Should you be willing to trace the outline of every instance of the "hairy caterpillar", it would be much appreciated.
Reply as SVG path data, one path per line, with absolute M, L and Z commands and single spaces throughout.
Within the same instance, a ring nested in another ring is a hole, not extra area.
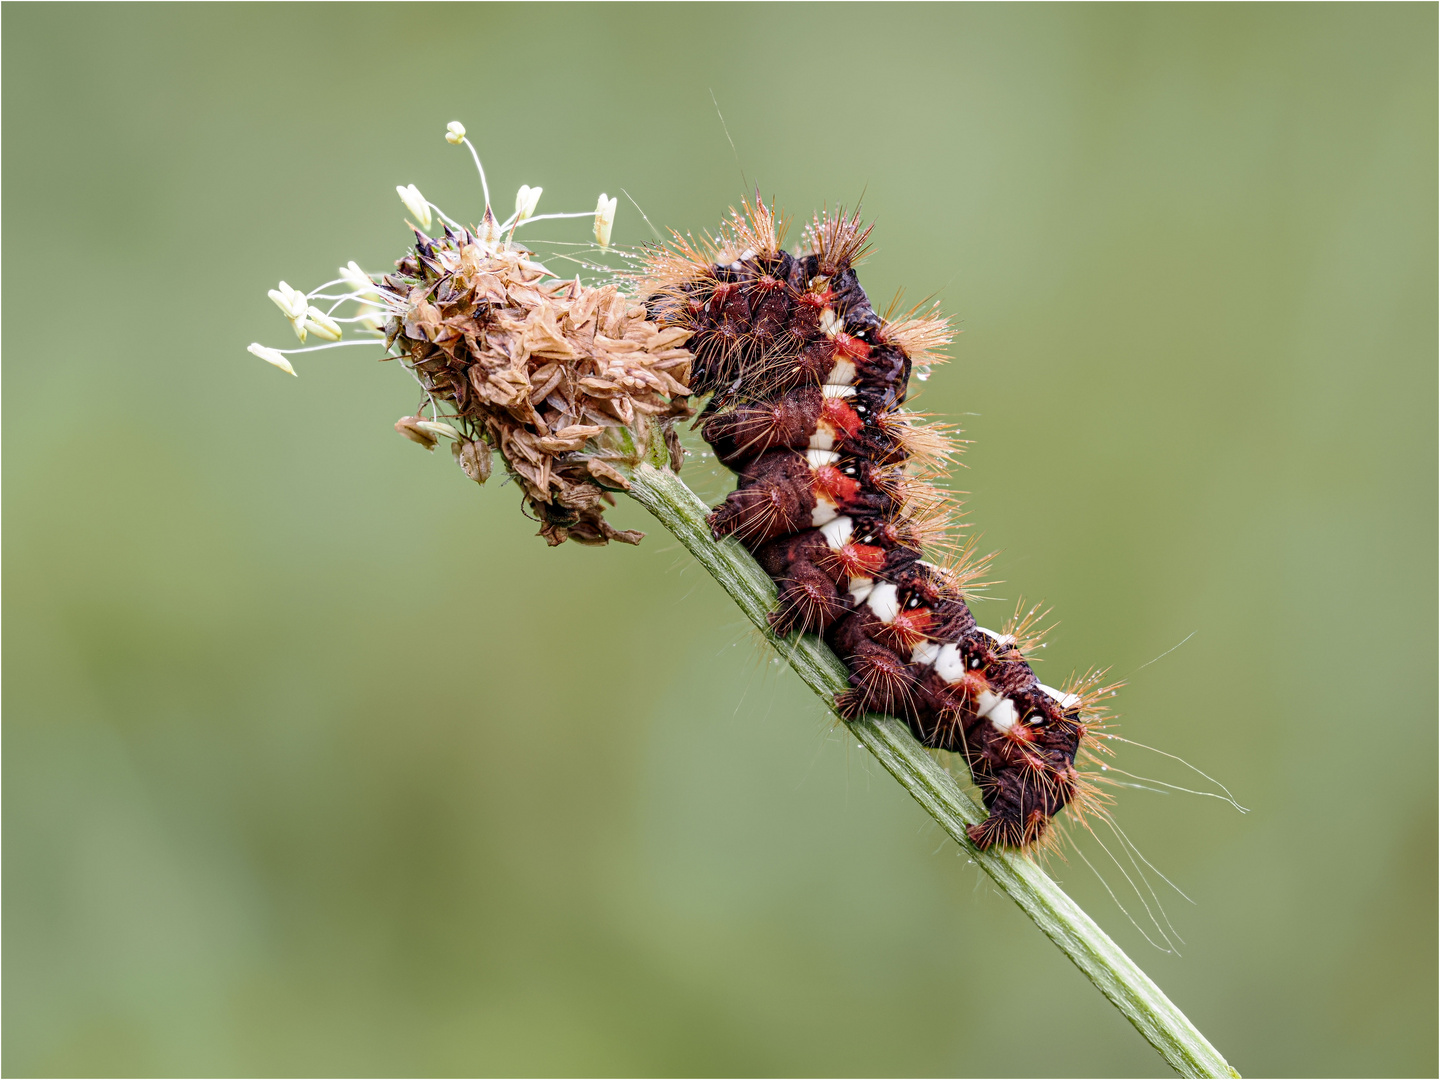
M 904 408 L 912 371 L 925 372 L 952 337 L 945 319 L 911 313 L 897 320 L 876 314 L 854 272 L 870 236 L 857 214 L 817 215 L 796 254 L 781 249 L 783 225 L 760 199 L 729 216 L 716 239 L 646 248 L 640 271 L 595 287 L 559 278 L 513 240 L 515 230 L 533 220 L 539 189 L 521 188 L 514 214 L 501 223 L 489 207 L 473 232 L 442 214 L 442 235 L 429 237 L 432 207 L 413 187 L 396 189 L 419 222 L 414 249 L 378 280 L 352 264 L 321 289 L 301 294 L 284 283 L 270 294 L 302 340 L 310 333 L 342 346 L 342 323 L 358 323 L 416 378 L 432 413 L 402 418 L 396 429 L 430 449 L 446 438 L 466 475 L 484 484 L 497 450 L 548 543 L 638 543 L 642 533 L 612 529 L 604 515 L 641 443 L 662 437 L 673 469 L 684 460 L 672 423 L 693 414 L 689 399 L 709 396 L 700 417 L 703 436 L 739 481 L 709 518 L 716 538 L 733 537 L 751 551 L 776 585 L 775 632 L 821 634 L 848 667 L 850 687 L 835 702 L 843 718 L 876 711 L 901 718 L 924 745 L 963 754 L 989 814 L 968 833 L 977 846 L 1029 846 L 1052 837 L 1051 821 L 1061 809 L 1093 807 L 1101 795 L 1075 768 L 1077 756 L 1106 749 L 1096 738 L 1105 688 L 1093 672 L 1063 690 L 1039 683 L 1026 658 L 1035 643 L 1034 609 L 997 633 L 978 625 L 964 598 L 988 561 L 952 539 L 956 501 L 931 482 L 958 450 L 943 426 L 924 424 Z M 616 201 L 601 195 L 595 217 L 595 240 L 607 250 Z M 255 344 L 251 352 L 293 374 L 287 353 Z M 331 315 L 349 300 L 361 308 L 351 319 Z M 928 550 L 946 553 L 940 565 L 923 558 Z M 466 142 L 457 123 L 446 139 Z
M 1095 678 L 1063 691 L 1039 682 L 1027 661 L 1025 631 L 1000 633 L 978 626 L 965 601 L 964 588 L 984 566 L 965 549 L 951 566 L 925 561 L 925 547 L 944 544 L 954 503 L 927 479 L 956 451 L 944 430 L 920 424 L 904 408 L 912 369 L 932 364 L 951 336 L 946 321 L 935 317 L 884 318 L 874 311 L 854 272 L 869 237 L 857 214 L 821 214 L 811 221 L 796 255 L 781 249 L 782 222 L 758 199 L 732 215 L 716 238 L 698 244 L 680 237 L 668 248 L 651 252 L 642 286 L 651 320 L 689 333 L 691 391 L 712 396 L 701 415 L 703 437 L 739 482 L 709 518 L 715 537 L 732 536 L 750 550 L 777 585 L 776 632 L 821 633 L 848 667 L 850 688 L 836 699 L 844 717 L 875 711 L 901 717 L 925 746 L 963 753 L 990 816 L 968 830 L 977 846 L 1027 846 L 1044 839 L 1054 814 L 1094 795 L 1074 766 L 1097 712 Z

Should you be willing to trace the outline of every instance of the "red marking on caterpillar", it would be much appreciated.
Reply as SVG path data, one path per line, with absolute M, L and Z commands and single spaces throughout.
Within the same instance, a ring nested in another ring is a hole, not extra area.
M 911 370 L 934 363 L 952 335 L 945 320 L 914 315 L 892 320 L 875 313 L 854 272 L 869 234 L 856 215 L 820 215 L 811 220 L 801 253 L 785 252 L 773 210 L 759 202 L 733 214 L 718 237 L 698 245 L 677 236 L 671 247 L 651 252 L 644 284 L 649 319 L 690 332 L 690 386 L 697 396 L 711 395 L 701 415 L 703 437 L 738 478 L 737 487 L 711 514 L 716 537 L 732 536 L 751 550 L 777 586 L 774 630 L 822 634 L 848 667 L 850 688 L 836 699 L 843 717 L 879 712 L 902 718 L 925 745 L 963 754 L 990 816 L 967 831 L 978 846 L 1029 846 L 1046 839 L 1052 818 L 1067 805 L 1082 811 L 1098 794 L 1074 767 L 1077 755 L 1096 748 L 1092 732 L 1100 717 L 1094 676 L 1065 691 L 1041 685 L 1025 658 L 1033 612 L 1002 635 L 977 626 L 962 591 L 985 566 L 967 546 L 948 568 L 922 561 L 926 547 L 950 544 L 955 502 L 926 479 L 958 452 L 950 434 L 904 410 Z

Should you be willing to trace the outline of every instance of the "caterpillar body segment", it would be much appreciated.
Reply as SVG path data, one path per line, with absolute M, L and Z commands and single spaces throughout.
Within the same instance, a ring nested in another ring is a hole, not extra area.
M 856 215 L 817 215 L 809 224 L 801 253 L 784 252 L 774 211 L 747 203 L 716 237 L 699 244 L 677 237 L 671 248 L 652 252 L 643 289 L 648 319 L 687 331 L 693 356 L 688 383 L 696 396 L 710 395 L 701 416 L 702 434 L 738 483 L 709 519 L 716 537 L 732 536 L 751 550 L 778 588 L 774 630 L 822 634 L 849 670 L 849 688 L 836 701 L 845 718 L 875 711 L 898 717 L 928 746 L 963 754 L 990 815 L 968 831 L 977 846 L 1028 846 L 1044 839 L 1053 816 L 1090 790 L 1073 767 L 1087 733 L 1081 698 L 1041 685 L 1012 636 L 978 627 L 962 592 L 985 565 L 966 549 L 958 565 L 946 569 L 922 557 L 954 528 L 957 504 L 927 480 L 955 456 L 955 440 L 939 425 L 923 424 L 904 408 L 912 369 L 927 371 L 951 336 L 945 320 L 928 316 L 888 320 L 874 312 L 853 268 L 869 237 Z

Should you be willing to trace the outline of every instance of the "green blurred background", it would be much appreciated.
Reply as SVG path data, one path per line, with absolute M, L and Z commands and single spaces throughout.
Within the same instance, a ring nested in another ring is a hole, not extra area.
M 1432 1075 L 1436 1072 L 1436 7 L 7 6 L 3 14 L 5 390 L 4 1071 L 14 1074 L 474 1073 L 1147 1075 L 1165 1070 L 1132 1029 L 763 650 L 717 587 L 634 505 L 614 517 L 652 534 L 639 549 L 544 548 L 510 487 L 477 488 L 389 428 L 416 404 L 409 382 L 357 349 L 305 358 L 293 380 L 244 353 L 252 339 L 285 347 L 290 331 L 264 293 L 281 277 L 309 288 L 350 257 L 383 268 L 406 241 L 396 183 L 473 220 L 480 204 L 469 156 L 441 141 L 446 120 L 466 122 L 504 207 L 519 183 L 544 184 L 543 210 L 584 209 L 624 187 L 659 225 L 701 230 L 755 182 L 794 214 L 863 197 L 879 248 L 862 275 L 874 298 L 937 296 L 964 333 L 920 401 L 976 439 L 958 483 L 1006 581 L 979 615 L 998 625 L 1021 593 L 1053 603 L 1059 619 L 1042 677 L 1098 662 L 1127 677 L 1122 733 L 1182 756 L 1228 784 L 1253 813 L 1194 796 L 1123 792 L 1117 817 L 1146 854 L 1196 901 L 1166 905 L 1187 944 L 1179 958 L 1149 947 L 1079 859 L 1053 869 L 1243 1073 L 1259 1075 Z M 1127 749 L 1134 771 L 1185 786 L 1195 778 L 1170 760 Z M 615 240 L 640 244 L 650 233 L 622 196 Z M 713 497 L 723 480 L 699 462 L 687 475 Z M 589 224 L 557 222 L 555 240 L 584 240 Z

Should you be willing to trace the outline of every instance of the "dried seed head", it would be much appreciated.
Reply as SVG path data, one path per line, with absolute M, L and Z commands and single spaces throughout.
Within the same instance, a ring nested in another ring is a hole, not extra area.
M 482 483 L 488 473 L 491 448 L 499 451 L 548 542 L 637 542 L 641 534 L 614 530 L 603 519 L 606 492 L 628 488 L 628 481 L 615 464 L 635 461 L 637 450 L 656 436 L 651 425 L 688 414 L 688 332 L 647 321 L 644 306 L 612 285 L 593 287 L 556 279 L 523 248 L 501 241 L 492 216 L 488 214 L 477 235 L 449 230 L 441 240 L 422 239 L 380 286 L 389 313 L 392 347 L 420 382 L 430 400 L 446 410 L 458 448 L 456 457 L 468 477 Z M 434 440 L 437 422 L 409 418 L 396 428 Z
M 615 284 L 589 288 L 578 280 L 560 280 L 513 239 L 516 228 L 538 219 L 591 217 L 586 213 L 535 214 L 543 188 L 523 185 L 517 193 L 514 214 L 501 223 L 493 212 L 483 165 L 459 120 L 447 125 L 447 141 L 467 146 L 476 166 L 485 200 L 478 225 L 469 230 L 431 204 L 412 183 L 395 188 L 412 221 L 416 245 L 378 282 L 353 261 L 340 268 L 338 278 L 304 294 L 284 283 L 269 293 L 302 341 L 311 333 L 324 342 L 293 353 L 369 344 L 379 345 L 413 375 L 425 393 L 427 415 L 402 416 L 394 428 L 429 451 L 446 438 L 459 465 L 469 478 L 483 484 L 491 472 L 491 453 L 498 452 L 549 543 L 638 542 L 642 533 L 614 530 L 602 517 L 614 491 L 627 489 L 626 468 L 651 453 L 677 463 L 682 457 L 671 428 L 675 420 L 690 415 L 688 329 L 649 322 L 643 301 Z M 596 243 L 608 249 L 618 200 L 602 194 L 592 218 Z M 251 353 L 293 374 L 284 352 L 255 344 Z M 444 235 L 436 240 L 426 235 L 438 219 Z M 356 306 L 349 315 L 338 312 L 345 302 Z M 340 296 L 325 290 L 343 284 Z

